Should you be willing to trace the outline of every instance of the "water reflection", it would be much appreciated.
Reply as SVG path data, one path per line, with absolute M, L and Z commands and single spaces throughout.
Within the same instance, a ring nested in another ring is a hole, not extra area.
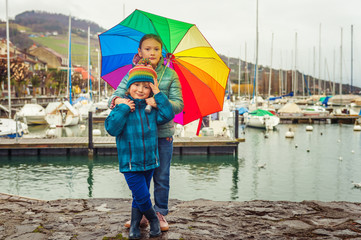
M 93 168 L 94 166 L 93 161 L 91 158 L 88 162 L 88 168 L 89 172 L 87 180 L 88 186 L 88 197 L 93 197 L 93 179 L 94 181 L 93 172 Z
M 361 201 L 361 190 L 353 188 L 352 181 L 360 182 L 361 161 L 359 159 L 361 152 L 361 133 L 353 131 L 352 126 L 346 125 L 314 125 L 314 132 L 305 132 L 305 125 L 285 125 L 279 127 L 279 131 L 269 132 L 266 139 L 264 132 L 254 129 L 246 129 L 246 142 L 240 144 L 238 158 L 227 155 L 223 156 L 213 155 L 209 156 L 193 155 L 174 156 L 171 168 L 171 182 L 170 197 L 175 199 L 190 200 L 200 198 L 229 201 L 229 200 L 246 201 L 255 199 L 296 201 L 309 200 L 334 201 Z M 122 174 L 118 170 L 118 161 L 116 156 L 94 156 L 93 160 L 85 156 L 30 156 L 26 157 L 18 156 L 0 158 L 0 192 L 14 194 L 42 199 L 77 198 L 130 198 L 131 194 Z M 295 139 L 285 139 L 285 133 L 291 126 L 295 133 Z M 266 163 L 264 169 L 258 166 Z
M 244 164 L 244 160 L 245 159 L 240 159 L 236 160 L 233 167 L 232 178 L 231 197 L 230 195 L 231 200 L 237 200 L 238 198 L 238 191 L 239 173 L 239 168 L 241 164 L 241 167 L 243 162 Z M 243 163 L 243 167 L 244 165 Z
M 177 186 L 183 186 L 183 188 L 178 187 L 177 190 L 171 189 L 171 196 L 175 191 L 180 192 L 188 192 L 193 190 L 209 195 L 210 199 L 215 200 L 224 199 L 224 193 L 230 196 L 225 198 L 234 200 L 238 200 L 239 166 L 240 166 L 239 161 L 243 162 L 242 160 L 238 160 L 237 157 L 229 155 L 209 155 L 205 156 L 201 155 L 184 155 L 182 156 L 174 156 L 172 160 L 171 175 L 172 178 L 171 185 L 175 182 L 177 182 Z M 180 194 L 183 198 L 190 199 L 200 198 L 202 194 L 196 195 L 192 194 L 191 196 L 184 196 Z M 181 177 L 175 176 L 174 171 L 181 172 Z
M 6 161 L 0 161 L 0 167 L 1 173 L 0 178 L 1 188 L 0 192 L 4 192 L 26 196 L 33 196 L 37 198 L 47 199 L 64 198 L 70 198 L 79 196 L 84 197 L 83 183 L 83 179 L 86 179 L 87 185 L 87 197 L 93 197 L 93 179 L 94 181 L 93 170 L 94 166 L 93 161 L 90 161 L 82 156 L 60 156 L 44 157 L 38 156 L 20 157 L 10 156 Z
M 87 137 L 88 135 L 88 126 L 87 122 L 83 122 L 75 126 L 61 127 L 51 128 L 47 125 L 30 125 L 28 126 L 29 134 L 24 135 L 25 138 L 45 138 L 49 136 L 56 137 Z M 108 135 L 105 130 L 104 125 L 103 123 L 94 123 L 93 125 L 93 129 L 99 129 L 101 133 L 101 136 L 106 136 Z

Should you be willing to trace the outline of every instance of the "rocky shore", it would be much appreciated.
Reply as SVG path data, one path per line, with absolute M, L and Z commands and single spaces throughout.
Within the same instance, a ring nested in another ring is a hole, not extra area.
M 199 199 L 192 201 L 170 200 L 170 212 L 167 218 L 171 229 L 155 239 L 284 239 L 361 239 L 361 203 L 341 202 L 326 202 L 312 201 L 294 202 L 274 201 L 222 202 Z M 122 225 L 130 216 L 131 199 L 67 199 L 48 201 L 39 200 L 4 194 L 0 194 L 0 240 L 41 240 L 45 239 L 58 240 L 93 240 L 128 239 L 128 230 Z M 142 229 L 142 239 L 148 239 L 148 229 Z

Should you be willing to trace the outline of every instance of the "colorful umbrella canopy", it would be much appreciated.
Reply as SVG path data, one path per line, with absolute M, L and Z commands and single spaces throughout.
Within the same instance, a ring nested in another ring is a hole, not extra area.
M 137 52 L 140 39 L 146 34 L 155 34 L 159 35 L 163 42 L 162 54 L 165 58 L 168 65 L 176 71 L 179 77 L 182 88 L 182 92 L 184 103 L 184 108 L 182 113 L 176 115 L 175 121 L 183 125 L 208 115 L 222 110 L 226 85 L 230 70 L 206 40 L 195 25 L 159 16 L 139 10 L 136 10 L 120 23 L 107 31 L 99 35 L 102 59 L 102 64 L 101 77 L 115 89 L 116 89 L 122 79 L 132 67 L 132 59 Z

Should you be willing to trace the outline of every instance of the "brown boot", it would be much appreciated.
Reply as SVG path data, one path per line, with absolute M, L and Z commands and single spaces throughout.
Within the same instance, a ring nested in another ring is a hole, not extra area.
M 164 216 L 165 215 L 160 214 L 162 213 L 157 212 L 156 214 L 157 214 L 160 224 L 160 227 L 162 232 L 167 231 L 169 230 L 169 226 Z
M 145 216 L 143 214 L 143 216 L 140 223 L 140 227 L 142 228 L 146 228 L 149 224 L 149 222 Z M 130 228 L 131 223 L 130 219 L 129 221 L 128 221 L 123 225 L 127 228 Z

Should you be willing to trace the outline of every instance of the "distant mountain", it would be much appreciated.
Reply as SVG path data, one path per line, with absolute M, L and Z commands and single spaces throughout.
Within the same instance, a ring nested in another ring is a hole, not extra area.
M 69 16 L 61 14 L 51 13 L 46 12 L 42 11 L 36 11 L 26 11 L 20 14 L 16 15 L 14 23 L 30 28 L 35 32 L 42 33 L 49 32 L 53 32 L 55 31 L 61 34 L 68 32 Z M 84 32 L 87 34 L 88 25 L 92 33 L 102 32 L 106 30 L 97 24 L 93 22 L 87 20 L 77 19 L 74 17 L 72 17 L 72 29 L 79 32 Z
M 15 20 L 10 21 L 10 37 L 11 41 L 15 46 L 24 51 L 34 44 L 34 41 L 28 36 L 31 34 L 40 34 L 53 33 L 55 32 L 59 35 L 66 35 L 68 31 L 69 20 L 69 16 L 61 14 L 44 12 L 44 11 L 34 11 L 26 11 L 15 16 Z M 86 20 L 78 19 L 72 16 L 72 33 L 76 34 L 82 38 L 87 39 L 88 25 L 92 34 L 96 35 L 96 33 L 105 31 L 105 29 L 101 27 L 97 24 L 93 22 Z M 6 38 L 6 28 L 4 22 L 0 22 L 0 38 Z

